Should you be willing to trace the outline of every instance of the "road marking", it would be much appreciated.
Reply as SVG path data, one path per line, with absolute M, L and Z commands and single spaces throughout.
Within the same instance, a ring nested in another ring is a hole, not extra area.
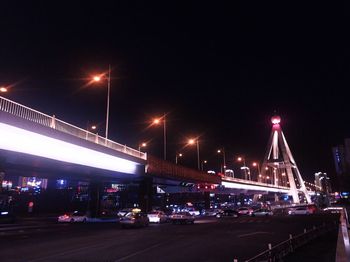
M 258 234 L 274 234 L 270 232 L 266 232 L 260 231 L 262 232 L 255 232 L 247 234 L 238 235 L 239 238 L 243 237 L 250 236 Z
M 126 256 L 114 261 L 114 262 L 118 262 L 123 261 L 130 258 L 143 253 L 155 248 L 160 246 L 161 245 L 165 243 L 163 242 L 161 243 L 159 243 L 144 249 L 134 253 Z

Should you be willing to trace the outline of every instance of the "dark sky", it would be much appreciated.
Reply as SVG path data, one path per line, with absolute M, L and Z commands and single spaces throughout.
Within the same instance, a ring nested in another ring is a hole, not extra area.
M 75 4 L 60 1 L 47 3 L 24 3 L 6 1 L 1 5 L 0 26 L 0 85 L 13 85 L 6 97 L 28 106 L 84 128 L 89 123 L 100 122 L 100 133 L 104 134 L 106 100 L 107 89 L 103 86 L 85 86 L 87 78 L 96 72 L 106 71 L 110 63 L 112 67 L 110 130 L 110 138 L 123 144 L 136 147 L 141 140 L 152 139 L 147 152 L 162 156 L 162 128 L 146 129 L 147 123 L 153 116 L 167 113 L 168 157 L 174 161 L 176 150 L 180 150 L 187 136 L 200 135 L 201 158 L 208 159 L 210 166 L 214 168 L 219 159 L 215 152 L 218 147 L 225 147 L 228 166 L 238 165 L 232 161 L 235 156 L 242 154 L 250 161 L 263 159 L 271 127 L 270 118 L 276 111 L 282 118 L 282 127 L 302 175 L 310 180 L 315 172 L 322 171 L 334 174 L 331 146 L 343 143 L 343 139 L 350 136 L 350 122 L 348 117 L 350 76 L 349 50 L 349 5 L 338 1 L 323 3 L 291 3 L 264 1 L 234 1 L 230 4 L 196 1 L 183 4 L 167 1 L 160 3 L 121 3 L 130 1 L 101 1 L 89 4 L 86 0 Z M 184 152 L 188 166 L 196 166 L 195 149 L 186 148 Z

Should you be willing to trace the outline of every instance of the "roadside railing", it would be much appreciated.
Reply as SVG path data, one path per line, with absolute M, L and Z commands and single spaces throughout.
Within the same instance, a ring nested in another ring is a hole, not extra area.
M 289 239 L 286 240 L 274 246 L 268 243 L 268 249 L 253 257 L 244 262 L 258 262 L 265 261 L 267 262 L 282 261 L 282 258 L 291 253 L 298 248 L 302 246 L 316 238 L 326 233 L 338 228 L 338 224 L 335 220 L 334 223 L 325 224 L 325 223 L 317 227 L 315 225 L 311 230 L 304 229 L 304 232 L 300 234 L 295 236 L 289 235 Z
M 54 116 L 50 116 L 15 102 L 0 96 L 0 111 L 8 113 L 35 123 L 69 134 L 74 136 L 112 149 L 136 157 L 147 160 L 147 154 L 145 153 L 105 138 L 93 133 L 70 124 L 58 119 Z

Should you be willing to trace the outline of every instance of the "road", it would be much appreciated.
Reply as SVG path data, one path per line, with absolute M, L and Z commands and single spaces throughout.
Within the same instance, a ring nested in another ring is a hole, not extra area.
M 123 229 L 116 223 L 59 224 L 46 222 L 35 226 L 35 222 L 30 229 L 27 224 L 15 225 L 1 225 L 0 230 L 0 247 L 1 261 L 24 261 L 28 262 L 51 261 L 141 261 L 231 261 L 243 261 L 267 249 L 269 243 L 274 245 L 288 238 L 290 234 L 296 235 L 314 226 L 338 220 L 335 215 L 317 215 L 289 217 L 285 216 L 259 217 L 245 217 L 220 219 L 212 218 L 200 218 L 192 225 L 155 224 L 146 228 L 134 229 Z M 330 242 L 330 248 L 334 249 L 336 243 Z

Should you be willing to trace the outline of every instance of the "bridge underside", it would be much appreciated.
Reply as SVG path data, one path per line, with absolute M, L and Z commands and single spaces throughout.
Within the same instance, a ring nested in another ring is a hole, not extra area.
M 86 166 L 39 157 L 21 153 L 4 150 L 0 150 L 0 169 L 7 174 L 30 177 L 30 176 L 43 178 L 62 179 L 87 180 L 109 181 L 111 182 L 126 183 L 142 179 L 143 175 L 143 166 L 138 166 L 138 171 L 134 174 L 130 174 L 100 169 Z

